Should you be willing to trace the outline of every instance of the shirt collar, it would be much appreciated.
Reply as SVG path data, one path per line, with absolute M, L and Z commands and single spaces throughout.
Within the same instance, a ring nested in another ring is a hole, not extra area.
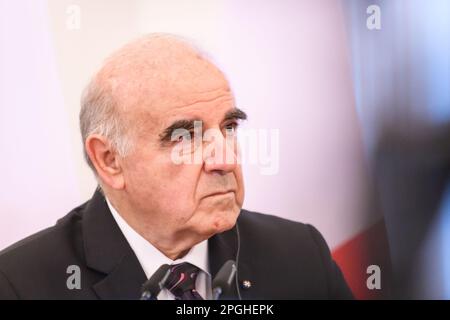
M 209 275 L 208 252 L 208 241 L 205 240 L 192 247 L 186 255 L 179 259 L 174 260 L 170 259 L 134 230 L 121 216 L 112 205 L 105 196 L 109 208 L 115 220 L 138 259 L 148 279 L 162 264 L 176 264 L 186 262 L 193 264 Z

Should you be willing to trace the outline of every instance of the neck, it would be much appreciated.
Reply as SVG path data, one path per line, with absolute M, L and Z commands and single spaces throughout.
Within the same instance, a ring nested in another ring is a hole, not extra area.
M 128 210 L 128 207 L 121 202 L 116 200 L 112 197 L 107 196 L 110 203 L 121 217 L 131 228 L 167 257 L 172 260 L 175 260 L 184 257 L 196 243 L 200 242 L 202 240 L 196 242 L 192 241 L 192 237 L 186 236 L 176 236 L 164 234 L 162 231 L 166 229 L 162 226 L 158 226 L 153 223 L 149 223 L 148 219 L 144 219 L 129 213 L 133 210 Z

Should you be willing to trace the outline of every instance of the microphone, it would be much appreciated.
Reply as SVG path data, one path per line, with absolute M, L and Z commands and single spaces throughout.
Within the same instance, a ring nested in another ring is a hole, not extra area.
M 140 300 L 156 300 L 157 296 L 163 288 L 168 277 L 170 273 L 170 267 L 168 264 L 164 264 L 143 284 L 141 292 L 141 296 Z
M 228 260 L 221 268 L 218 272 L 212 283 L 213 300 L 218 300 L 221 295 L 229 290 L 236 274 L 237 270 L 236 265 L 234 260 Z

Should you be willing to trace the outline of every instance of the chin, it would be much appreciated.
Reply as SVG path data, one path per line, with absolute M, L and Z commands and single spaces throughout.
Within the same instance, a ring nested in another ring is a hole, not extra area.
M 215 214 L 215 216 L 211 224 L 211 231 L 212 235 L 219 233 L 221 233 L 231 229 L 235 226 L 238 215 L 239 214 L 233 213 L 235 212 L 230 213 L 229 211 L 224 213 L 223 212 Z

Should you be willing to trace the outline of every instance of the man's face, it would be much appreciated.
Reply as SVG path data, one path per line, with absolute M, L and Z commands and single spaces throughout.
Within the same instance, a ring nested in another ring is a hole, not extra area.
M 180 239 L 188 237 L 200 241 L 234 226 L 243 203 L 244 189 L 241 167 L 237 162 L 238 149 L 235 131 L 239 119 L 246 116 L 235 107 L 233 96 L 226 81 L 212 81 L 214 89 L 197 90 L 196 93 L 180 91 L 178 95 L 169 99 L 160 99 L 159 103 L 148 106 L 144 104 L 133 112 L 137 133 L 134 138 L 134 149 L 129 156 L 121 160 L 127 196 L 135 211 L 147 217 L 139 221 L 146 221 L 154 227 L 158 228 L 159 236 Z M 194 120 L 197 131 L 200 123 L 203 134 L 213 132 L 213 139 L 206 141 L 194 137 Z M 192 134 L 192 140 L 187 136 L 172 136 L 175 129 L 181 129 Z M 193 161 L 181 163 L 174 161 L 174 154 Z M 173 151 L 185 148 L 181 153 Z

